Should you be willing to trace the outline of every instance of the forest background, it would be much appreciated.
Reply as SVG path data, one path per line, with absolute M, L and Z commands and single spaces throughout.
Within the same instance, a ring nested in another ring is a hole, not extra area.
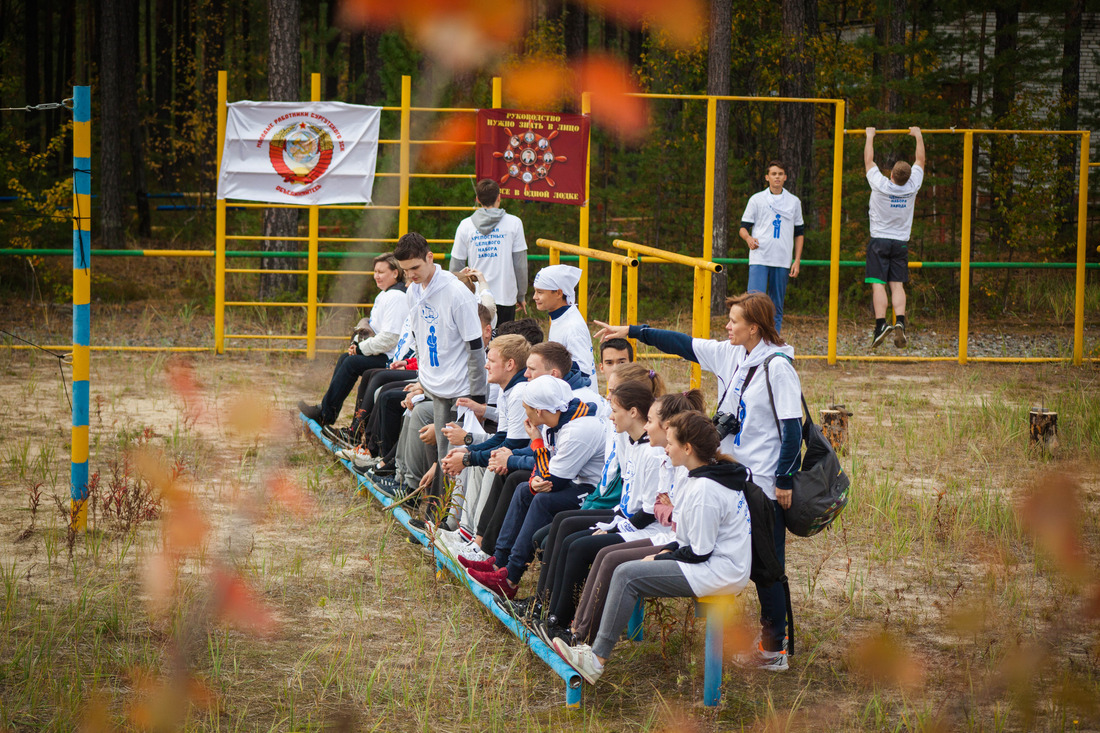
M 1098 1 L 980 3 L 913 0 L 783 0 L 779 4 L 723 0 L 658 4 L 537 0 L 476 6 L 492 44 L 451 34 L 433 44 L 431 21 L 449 6 L 425 0 L 394 11 L 367 0 L 340 6 L 315 0 L 65 0 L 49 3 L 0 0 L 0 108 L 61 101 L 76 83 L 93 86 L 94 246 L 108 248 L 213 248 L 217 70 L 228 69 L 230 99 L 308 99 L 310 73 L 323 75 L 322 99 L 392 106 L 400 103 L 400 76 L 412 75 L 414 90 L 431 88 L 434 107 L 488 107 L 492 76 L 505 76 L 505 107 L 527 100 L 546 110 L 576 110 L 584 82 L 657 93 L 844 98 L 848 103 L 846 127 L 1094 129 L 1100 115 Z M 619 236 L 674 251 L 701 254 L 706 110 L 703 102 L 658 99 L 642 110 L 640 123 L 623 118 L 639 110 L 622 109 L 595 116 L 592 153 L 590 242 L 605 250 Z M 1073 262 L 1076 252 L 1078 136 L 976 139 L 973 261 Z M 747 197 L 762 188 L 765 163 L 776 157 L 791 165 L 788 188 L 803 198 L 807 224 L 805 259 L 828 258 L 833 141 L 831 105 L 719 103 L 716 203 L 715 256 L 746 256 L 736 229 Z M 33 111 L 0 111 L 0 226 L 2 246 L 12 248 L 66 247 L 71 240 L 71 115 L 64 109 Z M 962 197 L 962 136 L 929 136 L 928 176 L 918 204 L 910 256 L 924 261 L 958 261 Z M 1051 293 L 1073 291 L 1072 271 L 975 270 L 971 309 L 978 314 L 1016 313 L 1022 320 L 1054 303 Z M 63 299 L 71 286 L 67 261 L 32 256 L 0 258 L 0 291 Z M 862 259 L 867 234 L 861 136 L 848 136 L 845 147 L 841 259 Z M 527 236 L 576 241 L 577 209 L 553 204 L 506 202 L 526 222 Z M 950 317 L 957 306 L 958 271 L 925 269 L 913 284 L 912 304 L 927 313 Z M 231 212 L 230 231 L 288 236 L 305 224 L 293 211 Z M 816 312 L 828 298 L 827 267 L 808 267 L 788 296 L 788 311 Z M 412 202 L 466 206 L 473 197 L 467 180 L 414 180 Z M 670 293 L 687 292 L 689 272 L 643 282 L 644 314 L 668 307 Z M 98 274 L 94 288 L 100 300 L 145 298 L 160 286 Z M 413 212 L 409 227 L 431 237 L 452 237 L 459 212 Z M 197 263 L 175 283 L 181 295 L 212 303 L 211 268 Z M 866 310 L 861 274 L 847 269 L 842 282 L 842 315 Z M 297 299 L 305 279 L 287 275 L 258 283 L 264 299 Z M 912 138 L 893 136 L 876 141 L 879 164 L 912 156 Z M 325 212 L 322 225 L 352 237 L 361 226 L 361 212 Z M 417 159 L 418 169 L 472 172 L 472 154 L 439 161 Z M 569 71 L 593 58 L 606 73 L 562 84 Z M 293 250 L 302 244 L 271 239 L 260 246 Z M 396 113 L 383 117 L 383 138 L 397 125 Z M 734 266 L 728 288 L 737 290 L 745 274 Z M 386 191 L 376 191 L 376 203 L 389 204 Z M 1088 234 L 1098 240 L 1095 213 Z M 426 123 L 446 129 L 448 118 Z

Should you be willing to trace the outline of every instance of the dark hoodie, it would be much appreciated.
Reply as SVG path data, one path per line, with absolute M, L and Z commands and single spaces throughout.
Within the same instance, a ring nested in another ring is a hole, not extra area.
M 758 587 L 765 587 L 784 580 L 784 570 L 775 551 L 774 534 L 774 512 L 771 501 L 758 486 L 751 482 L 751 472 L 743 465 L 736 462 L 720 462 L 699 467 L 689 472 L 689 477 L 707 478 L 731 490 L 743 492 L 750 513 L 752 558 L 750 578 Z M 656 559 L 670 559 L 683 562 L 696 563 L 705 561 L 711 555 L 699 556 L 687 546 L 681 547 L 677 541 L 664 547 L 672 552 L 659 554 Z

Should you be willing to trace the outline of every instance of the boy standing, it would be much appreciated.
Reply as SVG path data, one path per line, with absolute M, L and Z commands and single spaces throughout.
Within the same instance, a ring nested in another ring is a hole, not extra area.
M 775 325 L 777 333 L 781 331 L 783 308 L 788 279 L 798 277 L 804 240 L 804 224 L 800 199 L 784 188 L 787 175 L 785 165 L 778 161 L 770 161 L 767 167 L 766 181 L 769 187 L 750 198 L 742 217 L 739 235 L 749 247 L 749 273 L 747 290 L 766 293 L 775 304 Z
M 500 208 L 501 195 L 498 184 L 491 179 L 481 179 L 475 186 L 476 198 L 479 207 L 472 215 L 461 222 L 457 228 L 449 266 L 450 272 L 459 272 L 468 266 L 484 274 L 488 288 L 493 295 L 496 305 L 498 325 L 513 320 L 517 306 L 526 313 L 527 272 L 527 250 L 522 221 Z
M 907 345 L 905 312 L 906 300 L 904 285 L 909 279 L 907 244 L 910 238 L 915 206 L 915 197 L 922 184 L 925 164 L 925 149 L 920 127 L 911 127 L 908 133 L 917 140 L 913 167 L 903 161 L 895 162 L 888 179 L 875 165 L 873 143 L 875 128 L 867 127 L 864 160 L 867 180 L 871 188 L 869 207 L 870 238 L 866 255 L 866 282 L 871 284 L 874 314 L 876 321 L 870 348 L 875 349 L 883 342 L 888 334 L 893 333 L 895 346 L 901 349 Z M 890 288 L 890 295 L 896 319 L 896 325 L 886 325 L 887 283 Z
M 448 445 L 443 433 L 458 398 L 467 397 L 484 403 L 487 393 L 484 344 L 475 296 L 453 275 L 435 264 L 433 255 L 424 236 L 411 232 L 400 238 L 393 253 L 406 274 L 410 329 L 415 339 L 419 363 L 418 379 L 424 391 L 432 399 L 438 461 L 446 456 Z M 443 489 L 443 473 L 437 470 L 430 494 L 435 498 L 433 513 L 443 510 L 438 505 Z
M 595 372 L 595 362 L 593 354 L 591 334 L 584 319 L 575 305 L 575 289 L 582 275 L 580 268 L 566 265 L 552 265 L 543 268 L 536 274 L 534 282 L 534 301 L 538 310 L 548 312 L 551 320 L 548 341 L 560 343 L 567 348 L 583 376 L 592 377 Z

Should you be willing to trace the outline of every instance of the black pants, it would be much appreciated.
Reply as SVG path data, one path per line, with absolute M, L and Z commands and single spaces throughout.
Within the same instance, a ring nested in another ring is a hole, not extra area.
M 388 361 L 384 354 L 364 356 L 359 354 L 353 355 L 345 353 L 339 357 L 327 390 L 321 401 L 321 424 L 332 424 L 338 415 L 346 398 L 350 393 L 360 375 L 369 369 L 385 367 Z
M 600 550 L 606 547 L 624 542 L 622 536 L 618 533 L 593 534 L 593 530 L 585 529 L 566 536 L 561 545 L 562 561 L 555 563 L 555 573 L 551 580 L 550 613 L 557 617 L 557 623 L 562 626 L 567 626 L 572 622 L 583 587 L 593 561 Z
M 540 541 L 540 534 L 536 533 L 536 541 L 542 548 L 540 573 L 536 593 L 545 599 L 551 587 L 550 582 L 555 568 L 563 558 L 561 551 L 561 544 L 564 539 L 575 532 L 589 528 L 597 522 L 606 521 L 614 515 L 614 510 L 600 509 L 586 510 L 578 509 L 562 512 L 556 515 L 552 523 L 541 537 L 545 537 L 545 542 Z
M 498 474 L 493 483 L 478 521 L 477 534 L 482 537 L 481 550 L 491 555 L 495 553 L 497 539 L 506 516 L 516 487 L 529 480 L 531 474 L 530 470 L 515 470 L 503 477 Z
M 516 305 L 504 306 L 498 304 L 496 305 L 497 327 L 504 323 L 515 320 Z
M 376 404 L 367 423 L 365 438 L 367 447 L 372 456 L 387 456 L 395 451 L 401 428 L 404 409 L 401 404 L 405 397 L 404 383 L 392 383 L 384 387 L 376 400 Z M 386 461 L 387 465 L 392 465 L 392 461 Z
M 360 380 L 356 402 L 356 421 L 365 425 L 375 405 L 375 395 L 382 386 L 394 382 L 407 383 L 416 379 L 418 374 L 417 370 L 397 370 L 396 369 L 372 369 L 364 372 Z M 353 428 L 357 427 L 357 423 L 353 421 Z

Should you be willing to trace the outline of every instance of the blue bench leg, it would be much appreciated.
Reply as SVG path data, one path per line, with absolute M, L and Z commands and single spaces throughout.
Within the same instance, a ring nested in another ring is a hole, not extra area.
M 582 693 L 583 685 L 578 685 L 572 688 L 567 681 L 566 686 L 566 708 L 580 708 L 582 698 Z
M 632 641 L 642 641 L 643 637 L 644 607 L 644 600 L 639 598 L 628 623 L 627 638 Z
M 706 615 L 705 659 L 704 666 L 704 706 L 717 706 L 721 693 L 723 658 L 723 614 L 711 609 Z

